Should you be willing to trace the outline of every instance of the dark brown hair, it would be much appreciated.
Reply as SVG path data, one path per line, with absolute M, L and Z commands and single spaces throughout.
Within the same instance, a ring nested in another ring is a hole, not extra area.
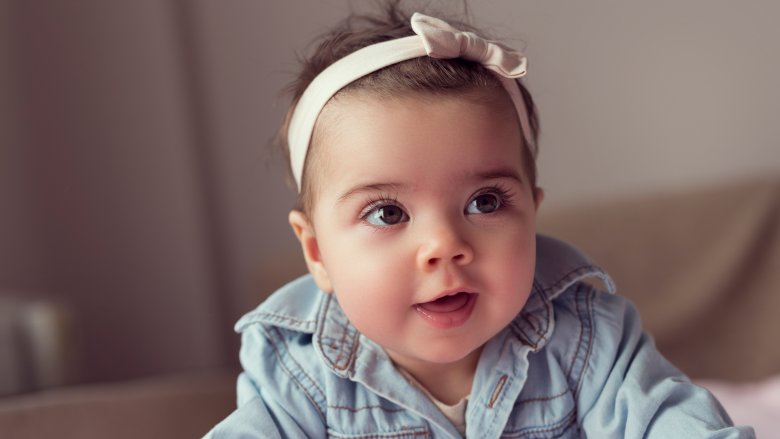
M 301 71 L 287 89 L 293 98 L 277 137 L 283 155 L 288 163 L 288 181 L 294 189 L 295 185 L 289 163 L 289 148 L 287 135 L 290 119 L 300 97 L 315 77 L 334 62 L 364 47 L 384 41 L 396 39 L 414 34 L 410 24 L 411 15 L 399 6 L 400 1 L 388 1 L 376 15 L 351 14 L 322 37 L 321 41 L 311 56 L 301 59 Z M 460 59 L 437 59 L 429 57 L 420 57 L 388 66 L 356 80 L 339 91 L 334 97 L 350 92 L 359 91 L 381 96 L 394 96 L 421 93 L 431 96 L 455 96 L 479 90 L 500 90 L 506 93 L 496 75 L 478 63 Z M 309 215 L 313 206 L 313 196 L 315 181 L 313 170 L 317 169 L 317 133 L 321 128 L 317 123 L 307 154 L 296 208 Z M 534 145 L 520 145 L 526 173 L 532 188 L 536 187 L 536 162 L 532 150 L 538 137 L 538 121 L 532 97 L 521 81 L 517 80 L 528 114 L 531 132 L 529 137 L 533 139 Z M 482 36 L 486 35 L 468 24 L 435 14 L 458 29 L 472 31 Z

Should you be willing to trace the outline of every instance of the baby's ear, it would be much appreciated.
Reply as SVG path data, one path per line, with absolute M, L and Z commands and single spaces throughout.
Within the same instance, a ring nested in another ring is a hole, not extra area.
M 313 228 L 309 220 L 303 212 L 296 210 L 292 210 L 288 216 L 288 220 L 301 245 L 306 264 L 309 271 L 318 287 L 323 291 L 328 293 L 332 292 L 332 288 L 330 280 L 322 260 L 316 236 Z

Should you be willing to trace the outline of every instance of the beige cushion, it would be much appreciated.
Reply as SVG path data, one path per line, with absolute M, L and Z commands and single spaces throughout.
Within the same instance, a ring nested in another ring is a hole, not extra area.
M 639 309 L 646 327 L 655 337 L 660 350 L 692 377 L 744 380 L 761 378 L 780 371 L 780 261 L 780 178 L 774 178 L 700 190 L 690 190 L 540 213 L 539 231 L 556 236 L 576 244 L 611 274 L 618 287 L 618 293 L 633 300 Z

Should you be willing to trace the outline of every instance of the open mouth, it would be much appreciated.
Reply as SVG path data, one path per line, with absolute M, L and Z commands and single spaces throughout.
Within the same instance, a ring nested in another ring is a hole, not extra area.
M 472 313 L 477 296 L 477 294 L 465 292 L 459 292 L 449 295 L 443 296 L 435 300 L 414 305 L 414 309 L 430 324 L 438 328 L 451 328 L 459 326 L 466 322 Z

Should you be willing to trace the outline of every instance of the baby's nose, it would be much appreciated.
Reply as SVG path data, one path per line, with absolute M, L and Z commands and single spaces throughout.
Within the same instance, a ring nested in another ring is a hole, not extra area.
M 439 225 L 422 232 L 424 238 L 419 250 L 417 258 L 418 267 L 422 270 L 430 270 L 447 263 L 453 263 L 460 266 L 469 264 L 473 260 L 474 252 L 463 232 L 453 225 Z

